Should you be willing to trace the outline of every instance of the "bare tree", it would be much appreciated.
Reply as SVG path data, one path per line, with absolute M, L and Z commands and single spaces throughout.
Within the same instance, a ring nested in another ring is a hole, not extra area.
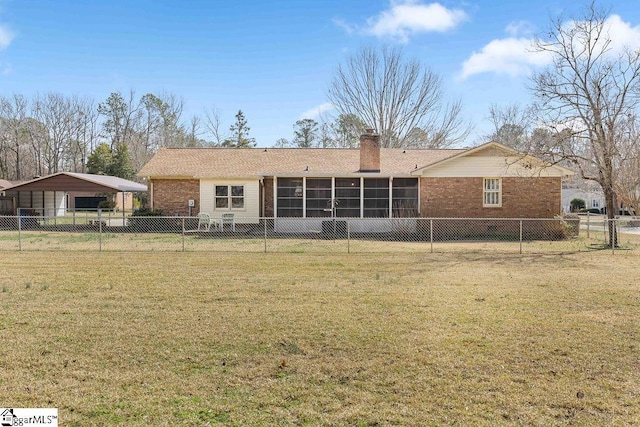
M 6 98 L 0 98 L 0 152 L 1 156 L 0 163 L 0 172 L 2 176 L 9 177 L 19 180 L 23 178 L 23 170 L 25 142 L 25 121 L 27 117 L 28 100 L 23 96 L 15 93 L 12 97 Z
M 161 136 L 162 146 L 182 146 L 186 145 L 185 139 L 186 133 L 184 126 L 181 123 L 181 119 L 184 108 L 184 102 L 183 98 L 174 94 L 163 92 L 160 96 L 160 107 L 159 111 L 161 119 Z
M 212 146 L 221 146 L 224 141 L 228 138 L 227 134 L 222 133 L 221 126 L 220 112 L 217 108 L 213 108 L 209 110 L 205 110 L 204 125 L 207 130 L 212 137 Z
M 547 39 L 537 39 L 536 50 L 550 56 L 554 62 L 547 69 L 533 76 L 533 91 L 539 101 L 539 112 L 547 127 L 555 130 L 557 135 L 569 129 L 569 137 L 556 139 L 555 154 L 559 158 L 571 160 L 578 169 L 583 178 L 593 180 L 599 183 L 604 193 L 608 217 L 613 218 L 617 211 L 615 167 L 619 164 L 620 152 L 617 138 L 626 119 L 637 115 L 640 91 L 640 50 L 630 50 L 614 51 L 608 29 L 607 13 L 597 9 L 594 2 L 586 10 L 583 17 L 566 23 L 560 18 L 553 21 Z M 617 234 L 611 226 L 610 245 L 617 246 Z
M 531 106 L 523 106 L 516 103 L 505 106 L 499 106 L 494 104 L 490 107 L 489 118 L 494 127 L 494 131 L 487 138 L 491 140 L 513 148 L 519 151 L 529 151 L 530 136 L 535 123 L 535 109 Z
M 200 138 L 202 134 L 201 127 L 202 120 L 200 116 L 193 115 L 190 120 L 188 124 L 188 130 L 186 134 L 186 138 L 185 145 L 189 147 L 198 147 L 202 146 L 202 142 L 201 138 Z
M 445 147 L 465 139 L 470 131 L 470 126 L 464 123 L 461 117 L 461 105 L 459 101 L 448 104 L 445 102 L 441 78 L 418 61 L 405 59 L 400 49 L 384 47 L 381 51 L 366 47 L 338 67 L 327 95 L 340 115 L 354 115 L 367 124 L 376 127 L 384 147 L 405 147 L 410 140 L 408 134 L 418 128 L 424 132 L 424 140 L 417 142 L 412 140 L 412 145 L 434 148 Z
M 626 121 L 625 131 L 619 133 L 618 141 L 619 161 L 615 168 L 616 178 L 615 189 L 619 200 L 624 206 L 627 209 L 635 215 L 640 215 L 640 129 L 637 122 L 638 118 L 633 117 Z
M 39 134 L 40 140 L 41 155 L 45 173 L 51 174 L 64 170 L 73 170 L 73 167 L 78 165 L 78 160 L 75 155 L 86 156 L 86 149 L 77 150 L 78 138 L 82 121 L 80 113 L 81 109 L 81 102 L 76 96 L 68 97 L 59 93 L 51 92 L 34 98 L 33 105 L 33 117 L 46 128 L 46 135 Z

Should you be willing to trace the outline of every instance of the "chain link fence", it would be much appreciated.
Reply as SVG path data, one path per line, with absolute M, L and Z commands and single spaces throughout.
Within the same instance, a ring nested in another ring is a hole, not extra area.
M 362 219 L 352 218 L 243 218 L 241 222 L 232 218 L 182 217 L 127 216 L 101 212 L 44 216 L 22 211 L 20 216 L 0 216 L 0 250 L 21 251 L 167 251 L 190 252 L 200 251 L 223 252 L 284 252 L 353 253 L 376 252 L 465 252 L 536 253 L 562 253 L 604 249 L 612 252 L 634 250 L 640 248 L 640 220 L 632 217 L 610 220 L 600 216 L 585 216 L 577 218 L 531 219 L 425 218 Z M 610 244 L 612 238 L 617 240 L 615 245 Z

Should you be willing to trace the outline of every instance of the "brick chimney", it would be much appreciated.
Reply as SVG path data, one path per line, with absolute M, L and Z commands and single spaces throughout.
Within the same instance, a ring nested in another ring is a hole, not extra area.
M 380 138 L 374 129 L 366 129 L 365 133 L 360 136 L 360 172 L 380 172 Z

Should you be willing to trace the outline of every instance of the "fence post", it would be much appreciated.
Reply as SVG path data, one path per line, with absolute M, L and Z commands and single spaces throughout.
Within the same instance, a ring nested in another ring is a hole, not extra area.
M 21 219 L 21 215 L 20 208 L 18 208 L 17 211 L 18 215 L 17 217 L 18 225 L 19 243 L 19 251 L 23 250 L 22 249 L 21 234 L 21 223 L 22 223 Z
M 587 212 L 587 237 L 589 240 L 590 236 L 590 214 L 591 213 Z
M 181 220 L 182 230 L 182 252 L 185 252 L 185 219 L 183 216 Z
M 523 221 L 524 220 L 520 219 L 519 224 L 519 234 L 520 250 L 520 254 L 524 253 L 523 252 L 522 250 L 523 238 Z
M 346 223 L 347 229 L 347 253 L 350 253 L 350 222 L 347 218 L 347 225 Z
M 267 253 L 267 218 L 265 217 L 263 218 L 264 228 L 264 253 Z
M 102 250 L 102 218 L 101 213 L 102 215 L 101 209 L 98 209 L 98 215 L 99 235 L 99 252 L 103 251 Z
M 433 219 L 430 219 L 430 252 L 433 253 Z

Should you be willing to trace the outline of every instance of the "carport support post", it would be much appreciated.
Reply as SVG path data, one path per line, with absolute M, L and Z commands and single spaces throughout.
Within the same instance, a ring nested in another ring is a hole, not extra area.
M 520 219 L 519 224 L 519 236 L 520 250 L 520 254 L 524 253 L 523 252 L 522 250 L 523 232 L 523 221 L 524 220 Z

